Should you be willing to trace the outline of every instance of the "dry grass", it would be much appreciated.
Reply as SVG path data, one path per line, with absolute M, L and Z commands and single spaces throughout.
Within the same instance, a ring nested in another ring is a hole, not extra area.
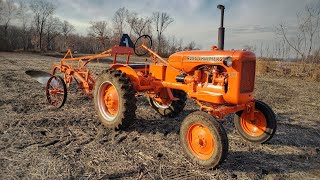
M 309 80 L 320 82 L 320 64 L 301 63 L 293 62 L 273 61 L 265 59 L 258 59 L 257 62 L 257 75 L 273 75 L 287 77 L 296 77 Z
M 30 54 L 4 53 L 0 52 L 0 112 L 1 116 L 0 125 L 0 179 L 175 179 L 311 179 L 316 179 L 320 177 L 320 137 L 319 130 L 320 124 L 319 113 L 320 83 L 311 81 L 301 81 L 296 78 L 288 78 L 257 75 L 255 88 L 256 98 L 268 103 L 276 113 L 278 122 L 278 129 L 276 135 L 269 143 L 262 145 L 255 145 L 246 142 L 235 132 L 231 116 L 226 117 L 225 127 L 227 131 L 229 140 L 229 154 L 226 161 L 216 170 L 207 170 L 189 162 L 182 152 L 179 141 L 179 127 L 182 120 L 190 113 L 198 109 L 196 103 L 189 99 L 186 108 L 179 117 L 171 119 L 159 116 L 148 104 L 145 98 L 141 97 L 138 101 L 137 117 L 135 123 L 125 131 L 119 131 L 115 132 L 104 128 L 98 120 L 91 101 L 85 96 L 77 93 L 71 89 L 65 106 L 59 110 L 52 109 L 46 102 L 44 88 L 26 75 L 23 71 L 31 69 L 49 71 L 52 64 L 57 63 L 59 59 Z M 107 68 L 109 64 L 102 64 L 99 68 Z
M 320 68 L 317 68 L 312 74 L 311 79 L 315 81 L 320 82 Z

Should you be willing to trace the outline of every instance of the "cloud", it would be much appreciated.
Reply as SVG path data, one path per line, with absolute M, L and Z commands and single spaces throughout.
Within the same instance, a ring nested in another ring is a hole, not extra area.
M 296 13 L 303 10 L 306 4 L 313 2 L 317 2 L 317 0 L 267 0 L 257 0 L 253 1 L 245 0 L 151 0 L 97 0 L 74 0 L 70 1 L 60 0 L 56 0 L 57 7 L 56 15 L 63 19 L 71 22 L 81 34 L 85 35 L 90 21 L 97 20 L 105 20 L 111 23 L 113 15 L 117 9 L 124 7 L 131 11 L 134 11 L 144 16 L 151 16 L 152 12 L 159 11 L 166 12 L 172 16 L 175 20 L 166 30 L 165 35 L 174 35 L 178 38 L 182 38 L 185 43 L 194 41 L 205 49 L 209 49 L 211 45 L 217 42 L 217 30 L 219 25 L 220 13 L 216 6 L 223 3 L 226 6 L 225 15 L 226 39 L 225 46 L 230 49 L 232 48 L 239 49 L 245 44 L 249 42 L 269 40 L 274 38 L 274 27 L 284 20 L 291 26 L 296 23 Z

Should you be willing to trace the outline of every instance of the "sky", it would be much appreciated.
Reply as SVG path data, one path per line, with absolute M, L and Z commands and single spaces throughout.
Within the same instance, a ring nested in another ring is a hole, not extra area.
M 130 11 L 136 12 L 142 16 L 151 16 L 153 12 L 159 11 L 168 13 L 175 20 L 168 27 L 164 33 L 167 36 L 174 36 L 178 39 L 182 38 L 184 43 L 195 41 L 198 46 L 202 49 L 210 49 L 211 46 L 217 44 L 217 31 L 220 24 L 220 10 L 216 8 L 219 3 L 225 5 L 225 20 L 224 25 L 226 29 L 225 44 L 225 49 L 241 49 L 246 45 L 257 44 L 261 42 L 268 43 L 272 43 L 275 37 L 275 26 L 284 21 L 291 27 L 295 26 L 297 22 L 296 16 L 298 12 L 302 12 L 307 4 L 317 2 L 320 0 L 55 0 L 57 7 L 55 15 L 64 20 L 67 20 L 75 26 L 76 32 L 86 36 L 90 21 L 105 20 L 111 24 L 114 13 L 120 8 L 124 7 Z

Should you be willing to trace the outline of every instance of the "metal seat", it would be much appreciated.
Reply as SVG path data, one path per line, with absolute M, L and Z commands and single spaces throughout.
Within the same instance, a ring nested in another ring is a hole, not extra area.
M 138 69 L 145 68 L 146 65 L 148 69 L 149 65 L 143 64 L 129 64 L 127 65 L 133 69 Z

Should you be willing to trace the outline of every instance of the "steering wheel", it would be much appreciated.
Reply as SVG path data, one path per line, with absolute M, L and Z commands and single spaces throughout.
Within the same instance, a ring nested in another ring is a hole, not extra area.
M 150 36 L 148 35 L 143 35 L 139 37 L 134 44 L 134 51 L 137 56 L 142 56 L 147 54 L 148 52 L 149 51 L 141 46 L 144 45 L 150 49 L 152 46 L 152 40 Z

